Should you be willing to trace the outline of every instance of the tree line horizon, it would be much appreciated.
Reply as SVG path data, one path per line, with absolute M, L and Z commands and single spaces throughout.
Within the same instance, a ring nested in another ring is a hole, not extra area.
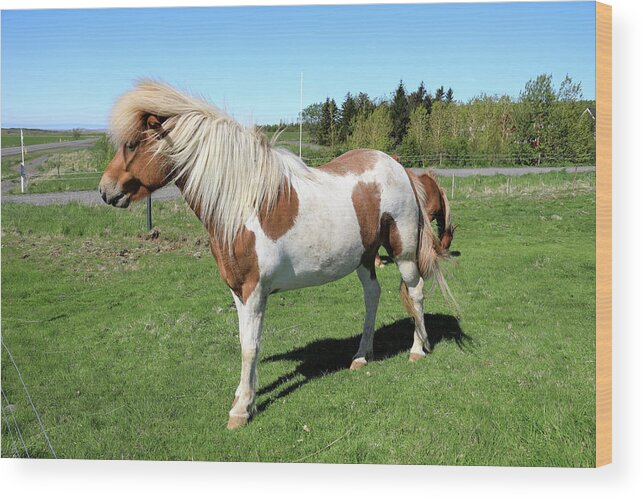
M 551 74 L 541 74 L 527 82 L 517 99 L 506 95 L 490 95 L 483 93 L 464 102 L 457 101 L 451 87 L 440 86 L 431 94 L 422 82 L 414 92 L 407 92 L 402 79 L 390 98 L 372 99 L 364 92 L 346 94 L 340 107 L 333 98 L 307 106 L 302 112 L 302 126 L 313 142 L 323 147 L 323 154 L 336 155 L 351 149 L 370 148 L 397 155 L 405 166 L 423 167 L 456 166 L 567 165 L 593 165 L 595 161 L 595 100 L 583 99 L 582 85 L 567 75 L 555 89 Z M 266 131 L 295 128 L 297 123 L 263 126 Z M 319 156 L 320 152 L 306 149 L 307 156 Z

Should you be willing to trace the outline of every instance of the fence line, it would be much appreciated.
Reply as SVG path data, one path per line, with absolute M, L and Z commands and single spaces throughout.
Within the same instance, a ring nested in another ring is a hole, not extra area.
M 16 363 L 10 351 L 6 345 L 3 339 L 1 341 L 3 347 L 5 348 L 22 384 L 28 399 L 35 414 L 43 434 L 53 456 L 57 459 L 57 456 L 50 441 L 46 431 L 39 414 L 33 402 L 26 385 L 23 379 Z
M 419 163 L 428 163 L 431 167 L 476 165 L 481 166 L 495 166 L 499 164 L 511 164 L 511 166 L 539 165 L 544 166 L 551 166 L 555 164 L 562 166 L 575 166 L 575 165 L 595 162 L 595 155 L 590 154 L 575 156 L 562 155 L 549 157 L 542 154 L 539 161 L 532 155 L 521 153 L 493 154 L 482 153 L 472 154 L 462 154 L 433 153 L 421 155 L 407 155 L 403 154 L 397 155 L 403 164 L 412 162 Z M 303 160 L 312 165 L 322 164 L 331 161 L 335 156 L 303 156 Z
M 84 178 L 89 178 L 101 176 L 103 172 L 68 172 L 60 174 L 35 174 L 29 175 L 29 179 L 37 179 L 60 180 L 64 180 L 69 177 Z

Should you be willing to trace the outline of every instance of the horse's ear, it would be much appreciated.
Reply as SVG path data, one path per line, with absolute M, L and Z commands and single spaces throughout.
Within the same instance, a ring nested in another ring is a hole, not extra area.
M 168 130 L 163 128 L 163 124 L 168 118 L 152 114 L 149 114 L 144 117 L 145 130 L 152 130 L 154 133 L 157 139 L 161 139 L 166 138 L 169 132 Z
M 148 114 L 146 120 L 146 128 L 149 129 L 156 130 L 160 128 L 164 119 L 152 114 Z

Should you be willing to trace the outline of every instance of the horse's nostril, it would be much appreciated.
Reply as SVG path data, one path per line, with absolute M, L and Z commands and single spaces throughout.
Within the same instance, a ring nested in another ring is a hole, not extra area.
M 113 205 L 111 206 L 116 206 L 116 205 L 125 195 L 125 193 L 121 193 L 123 192 L 120 193 L 111 199 L 110 198 L 109 204 Z

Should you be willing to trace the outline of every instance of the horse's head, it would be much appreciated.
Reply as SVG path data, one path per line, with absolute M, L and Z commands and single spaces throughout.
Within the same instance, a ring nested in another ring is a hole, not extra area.
M 449 224 L 449 225 L 444 231 L 440 233 L 440 242 L 442 246 L 445 250 L 449 249 L 453 239 L 455 230 L 459 225 L 453 225 Z
M 158 140 L 170 140 L 166 137 L 167 132 L 163 127 L 164 118 L 151 114 L 146 114 L 141 117 L 140 128 L 128 142 L 117 145 L 117 152 L 107 167 L 101 179 L 98 190 L 103 200 L 107 203 L 116 207 L 125 208 L 132 202 L 142 199 L 152 192 L 168 183 L 170 179 L 172 170 L 169 162 L 163 155 L 156 153 Z

